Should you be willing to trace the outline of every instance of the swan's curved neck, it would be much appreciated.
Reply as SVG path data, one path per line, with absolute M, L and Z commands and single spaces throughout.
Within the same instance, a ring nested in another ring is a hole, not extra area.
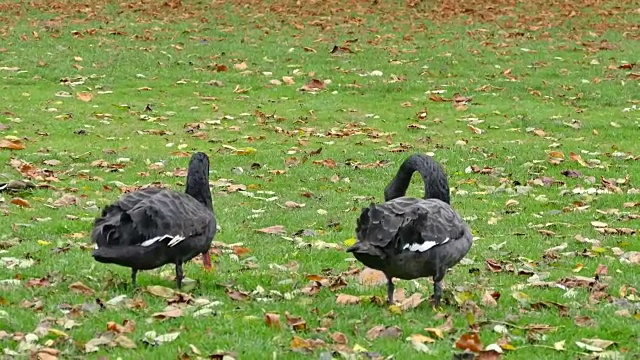
M 421 176 L 424 182 L 424 198 L 434 198 L 450 204 L 450 191 L 447 176 L 442 168 L 433 158 L 419 154 L 414 154 L 403 162 L 394 178 L 385 189 L 385 202 L 405 195 L 411 180 L 413 173 L 417 171 Z

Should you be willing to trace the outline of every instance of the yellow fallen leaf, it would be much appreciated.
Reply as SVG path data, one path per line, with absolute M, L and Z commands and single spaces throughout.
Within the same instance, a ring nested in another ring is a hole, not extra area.
M 239 148 L 235 150 L 236 155 L 248 155 L 256 152 L 258 150 L 252 147 L 246 147 L 244 148 Z
M 357 353 L 363 352 L 367 352 L 369 351 L 360 345 L 359 344 L 355 344 L 353 348 L 353 351 Z
M 389 311 L 393 314 L 398 315 L 402 314 L 402 310 L 400 306 L 398 305 L 390 305 L 388 308 Z
M 58 337 L 68 338 L 70 336 L 65 332 L 54 328 L 50 328 L 46 331 L 50 334 L 52 334 Z
M 354 238 L 350 238 L 345 240 L 344 240 L 343 244 L 348 247 L 352 246 L 358 241 Z
M 579 272 L 583 269 L 584 265 L 582 263 L 578 263 L 574 269 L 573 268 L 573 272 Z
M 421 343 L 435 343 L 436 340 L 430 337 L 420 334 L 413 334 L 406 340 L 409 340 Z
M 426 332 L 430 333 L 439 338 L 442 339 L 444 338 L 444 333 L 442 329 L 438 328 L 424 328 L 423 330 Z
M 44 240 L 38 240 L 37 242 L 39 245 L 46 246 L 51 244 L 52 243 Z

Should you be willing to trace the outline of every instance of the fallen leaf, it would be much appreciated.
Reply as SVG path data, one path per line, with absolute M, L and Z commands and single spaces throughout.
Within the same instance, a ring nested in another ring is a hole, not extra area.
M 68 288 L 73 291 L 84 295 L 94 295 L 96 291 L 81 282 L 75 282 L 71 284 L 70 284 Z
M 332 339 L 334 343 L 341 344 L 347 344 L 348 342 L 346 335 L 340 332 L 335 332 L 331 334 L 331 339 Z
M 74 195 L 68 194 L 64 194 L 63 196 L 53 202 L 52 205 L 56 207 L 63 207 L 67 206 L 74 205 L 77 203 L 77 199 Z
M 581 165 L 585 167 L 589 167 L 589 165 L 584 161 L 580 155 L 573 152 L 570 152 L 569 156 L 570 160 L 577 162 Z
M 175 291 L 173 289 L 166 287 L 154 285 L 155 286 L 147 286 L 145 289 L 147 292 L 153 295 L 169 299 L 175 295 Z
M 18 197 L 11 199 L 10 203 L 25 208 L 31 208 L 31 207 L 30 203 L 26 200 L 21 198 L 16 198 Z
M 497 302 L 492 293 L 488 291 L 485 291 L 483 295 L 481 300 L 482 304 L 488 307 L 497 307 Z
M 437 337 L 437 338 L 442 339 L 444 338 L 444 333 L 443 329 L 439 328 L 424 328 L 423 330 L 426 332 L 430 333 Z
M 244 301 L 249 299 L 250 297 L 248 293 L 246 292 L 239 291 L 235 290 L 227 290 L 226 294 L 233 300 L 238 301 Z
M 350 305 L 357 304 L 360 302 L 360 298 L 357 296 L 350 295 L 346 294 L 338 294 L 336 298 L 336 303 L 340 305 Z
M 425 299 L 426 298 L 423 298 L 421 293 L 415 293 L 410 296 L 410 297 L 403 300 L 401 302 L 399 305 L 400 309 L 404 311 L 418 307 Z
M 473 332 L 474 333 L 466 333 L 462 335 L 455 343 L 455 347 L 462 350 L 468 350 L 477 353 L 482 351 L 483 347 L 480 339 L 477 333 Z
M 285 317 L 288 325 L 295 331 L 303 331 L 307 329 L 307 325 L 305 320 L 301 317 L 293 316 L 291 315 L 287 312 L 285 312 Z
M 92 93 L 86 92 L 78 92 L 76 95 L 77 98 L 82 101 L 87 102 L 91 101 L 93 97 Z
M 310 81 L 298 89 L 299 91 L 303 91 L 314 92 L 319 91 L 325 89 L 325 83 L 317 79 L 311 79 Z
M 496 260 L 492 259 L 487 259 L 485 262 L 488 268 L 491 272 L 500 272 L 503 270 L 502 267 Z
M 281 327 L 280 322 L 280 316 L 279 314 L 271 313 L 265 313 L 264 319 L 267 326 L 270 327 L 279 329 Z
M 435 343 L 436 340 L 430 337 L 420 334 L 412 334 L 408 339 L 408 340 L 417 342 L 422 343 Z
M 262 228 L 255 231 L 268 234 L 284 234 L 286 233 L 285 229 L 283 225 L 275 225 L 270 227 Z
M 0 139 L 0 149 L 15 150 L 22 150 L 26 148 L 24 144 L 19 140 L 14 140 Z
M 616 342 L 614 341 L 606 340 L 595 338 L 591 339 L 587 338 L 584 338 L 580 340 L 584 343 L 603 349 L 603 350 L 615 344 Z
M 133 349 L 137 348 L 137 346 L 134 341 L 124 335 L 119 335 L 114 338 L 113 342 L 119 346 L 123 348 L 129 349 Z
M 159 312 L 152 314 L 152 318 L 162 321 L 171 318 L 177 318 L 183 316 L 183 312 L 182 309 L 174 309 L 166 311 L 160 312 Z
M 387 279 L 383 272 L 373 269 L 366 267 L 358 274 L 358 280 L 362 285 L 369 286 L 374 286 L 387 283 Z M 346 245 L 349 246 L 351 245 Z
M 383 337 L 396 338 L 402 334 L 402 330 L 397 326 L 393 326 L 387 327 L 381 325 L 377 325 L 370 329 L 366 334 L 366 339 L 373 340 L 379 337 Z
M 305 204 L 303 203 L 297 203 L 293 201 L 286 201 L 284 204 L 285 207 L 290 208 L 301 208 L 305 207 Z

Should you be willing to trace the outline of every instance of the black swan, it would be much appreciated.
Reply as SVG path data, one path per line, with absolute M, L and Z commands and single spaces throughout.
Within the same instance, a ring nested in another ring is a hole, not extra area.
M 95 220 L 91 238 L 94 247 L 93 256 L 96 261 L 103 263 L 111 263 L 132 268 L 132 286 L 136 287 L 136 275 L 139 270 L 154 269 L 169 263 L 176 264 L 176 284 L 179 289 L 182 285 L 183 273 L 182 264 L 202 253 L 205 270 L 211 270 L 211 263 L 209 249 L 217 230 L 209 184 L 209 157 L 201 152 L 197 152 L 190 158 L 185 193 L 154 187 L 150 187 L 122 195 L 115 203 L 105 207 L 100 217 Z
M 379 205 L 373 204 L 363 210 L 357 222 L 356 232 L 358 241 L 345 251 L 353 253 L 356 259 L 371 268 L 383 272 L 387 278 L 387 302 L 393 304 L 394 285 L 392 281 L 393 277 L 408 280 L 423 277 L 434 277 L 434 305 L 439 306 L 442 295 L 442 281 L 448 269 L 459 263 L 469 251 L 472 245 L 472 236 L 470 228 L 450 205 L 449 185 L 446 174 L 438 162 L 429 156 L 415 154 L 406 159 L 402 164 L 394 178 L 385 190 L 385 202 Z M 425 188 L 425 199 L 404 197 L 414 171 L 421 173 Z

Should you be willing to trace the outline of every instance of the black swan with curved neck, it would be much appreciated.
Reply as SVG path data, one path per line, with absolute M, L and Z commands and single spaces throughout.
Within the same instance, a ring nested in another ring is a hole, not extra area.
M 132 286 L 136 287 L 136 275 L 139 270 L 154 269 L 169 263 L 176 264 L 176 287 L 181 288 L 183 276 L 182 264 L 202 253 L 205 270 L 211 270 L 211 263 L 209 249 L 217 230 L 209 184 L 209 157 L 201 152 L 196 152 L 190 159 L 185 193 L 154 187 L 150 187 L 122 195 L 116 202 L 104 208 L 100 217 L 95 220 L 91 238 L 94 247 L 93 256 L 96 261 L 103 263 L 111 263 L 132 268 Z
M 394 285 L 391 278 L 398 278 L 408 280 L 424 277 L 434 277 L 434 306 L 439 306 L 442 295 L 442 281 L 448 269 L 460 262 L 472 247 L 472 235 L 470 229 L 457 212 L 450 207 L 449 185 L 446 174 L 438 162 L 429 156 L 416 154 L 406 159 L 402 164 L 393 180 L 385 189 L 385 202 L 378 205 L 373 203 L 363 210 L 357 222 L 356 232 L 358 241 L 346 250 L 353 253 L 356 259 L 369 267 L 383 272 L 387 278 L 387 302 L 393 304 Z M 412 175 L 416 170 L 420 173 L 424 182 L 425 192 L 424 199 L 405 197 Z

